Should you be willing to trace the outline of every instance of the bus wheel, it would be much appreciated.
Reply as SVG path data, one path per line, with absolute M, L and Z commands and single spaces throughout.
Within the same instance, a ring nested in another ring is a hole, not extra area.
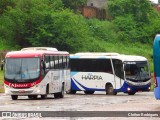
M 64 83 L 62 86 L 62 89 L 60 93 L 59 92 L 59 97 L 62 98 L 64 97 Z
M 117 91 L 116 93 L 115 91 L 113 95 L 117 95 Z
M 41 95 L 41 99 L 46 99 L 47 98 L 47 94 L 43 95 Z
M 37 95 L 33 95 L 33 97 L 32 95 L 33 99 L 37 99 Z
M 113 87 L 111 84 L 107 84 L 109 85 L 106 85 L 106 95 L 116 95 L 116 91 L 115 93 Z
M 46 90 L 46 94 L 45 95 L 41 95 L 41 99 L 46 99 L 47 98 L 47 94 L 49 94 L 49 85 L 47 85 Z
M 59 98 L 60 94 L 59 96 L 59 93 L 54 93 L 54 97 L 57 98 Z
M 128 95 L 133 95 L 137 92 L 129 92 Z
M 18 99 L 18 95 L 11 95 L 12 100 L 17 100 Z
M 84 91 L 85 94 L 92 94 L 96 91 Z
M 76 91 L 75 90 L 71 90 L 70 93 L 71 94 L 76 94 Z
M 28 98 L 31 99 L 34 97 L 32 95 L 28 95 Z

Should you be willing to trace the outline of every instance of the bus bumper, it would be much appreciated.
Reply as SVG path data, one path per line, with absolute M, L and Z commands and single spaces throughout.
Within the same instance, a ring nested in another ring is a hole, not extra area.
M 45 90 L 38 88 L 40 87 L 35 87 L 22 89 L 18 89 L 12 88 L 8 86 L 4 86 L 5 90 L 5 94 L 8 95 L 16 95 L 20 96 L 33 95 L 38 95 L 45 94 L 44 90 L 45 92 Z
M 123 86 L 119 89 L 114 90 L 117 92 L 131 93 L 132 91 L 132 93 L 141 92 L 146 92 L 150 91 L 151 85 L 151 83 L 146 84 L 148 85 L 138 86 L 130 85 L 125 82 L 124 82 Z

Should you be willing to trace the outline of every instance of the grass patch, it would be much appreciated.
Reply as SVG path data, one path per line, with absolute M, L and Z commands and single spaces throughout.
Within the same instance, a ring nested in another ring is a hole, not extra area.
M 4 87 L 2 87 L 4 86 L 0 87 L 0 93 L 4 93 Z
M 4 93 L 4 88 L 3 84 L 4 80 L 4 71 L 0 71 L 0 93 Z
M 3 85 L 4 79 L 4 71 L 0 71 L 0 86 Z

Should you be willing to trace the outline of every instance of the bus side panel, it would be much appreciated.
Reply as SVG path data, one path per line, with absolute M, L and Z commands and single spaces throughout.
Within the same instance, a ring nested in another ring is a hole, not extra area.
M 120 89 L 124 83 L 124 80 L 116 76 L 115 77 L 115 84 L 114 89 Z
M 65 72 L 65 90 L 66 92 L 70 91 L 71 87 L 70 73 L 70 70 L 66 69 Z
M 111 83 L 113 86 L 113 88 L 115 84 L 114 75 L 109 73 L 93 72 L 71 72 L 71 77 L 72 75 L 71 81 L 71 85 L 72 89 L 71 87 L 72 90 L 81 91 L 105 91 L 106 82 L 107 83 Z
M 160 77 L 156 77 L 157 81 L 157 87 L 154 88 L 154 94 L 156 99 L 160 99 Z
M 48 80 L 49 84 L 49 93 L 53 93 L 60 92 L 59 87 L 60 89 L 60 83 L 61 79 L 60 81 L 61 78 L 59 77 L 60 71 L 55 70 L 51 70 L 48 74 L 46 83 Z
M 155 38 L 153 48 L 153 52 L 154 66 L 154 72 L 156 76 L 157 81 L 156 81 L 158 86 L 154 88 L 154 94 L 156 99 L 160 99 L 160 35 L 157 35 Z

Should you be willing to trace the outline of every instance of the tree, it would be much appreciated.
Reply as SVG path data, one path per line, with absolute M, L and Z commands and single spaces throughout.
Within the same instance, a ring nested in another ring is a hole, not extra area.
M 154 29 L 152 29 L 153 31 L 151 32 L 150 30 L 149 35 L 146 31 L 147 26 L 152 27 L 150 26 L 153 20 L 158 18 L 159 20 L 159 15 L 155 10 L 149 1 L 150 0 L 109 0 L 108 3 L 107 9 L 112 18 L 112 22 L 116 25 L 118 29 L 117 34 L 118 32 L 121 39 L 122 40 L 129 41 L 127 40 L 134 42 L 132 41 L 137 41 L 145 43 L 148 43 L 149 41 L 149 36 L 152 36 Z
M 89 32 L 85 22 L 82 16 L 75 15 L 74 13 L 69 10 L 64 10 L 62 11 L 51 12 L 44 17 L 43 21 L 46 21 L 42 24 L 38 24 L 33 27 L 31 35 L 27 37 L 27 38 L 32 45 L 35 46 L 53 46 L 61 50 L 76 51 L 78 50 L 78 45 L 80 50 L 81 46 L 83 48 L 85 38 L 88 36 L 88 32 Z
M 87 0 L 62 0 L 63 3 L 65 7 L 71 9 L 75 10 L 80 7 L 86 4 Z
M 14 1 L 16 0 L 1 0 L 0 3 L 0 15 L 4 13 L 7 9 L 14 7 L 15 7 L 16 2 Z
M 140 24 L 141 24 L 149 22 L 149 18 L 151 17 L 153 12 L 153 8 L 150 2 L 148 1 L 150 0 L 108 0 L 108 4 L 107 8 L 109 13 L 112 17 L 113 19 L 120 16 L 124 16 L 128 14 L 132 15 L 134 20 L 138 22 Z
M 9 42 L 11 46 L 19 45 L 19 47 L 36 46 L 45 46 L 56 47 L 60 50 L 75 51 L 77 51 L 82 48 L 87 42 L 89 36 L 89 32 L 88 28 L 84 19 L 81 15 L 77 15 L 70 10 L 68 9 L 64 9 L 62 2 L 58 0 L 24 0 L 19 0 L 16 4 L 15 8 L 12 8 L 4 13 L 2 14 L 4 15 L 0 17 L 0 23 L 2 24 L 0 30 L 0 34 L 1 36 L 0 41 L 8 41 L 8 44 Z

